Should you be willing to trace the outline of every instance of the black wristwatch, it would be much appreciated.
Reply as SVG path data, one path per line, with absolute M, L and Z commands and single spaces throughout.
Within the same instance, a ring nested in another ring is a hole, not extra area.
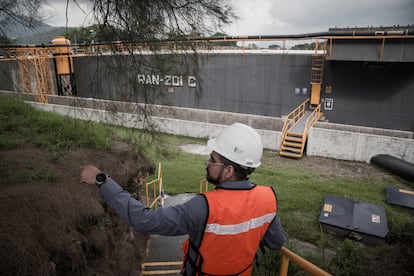
M 99 187 L 105 183 L 106 183 L 108 176 L 107 174 L 103 173 L 98 173 L 96 176 L 95 184 Z

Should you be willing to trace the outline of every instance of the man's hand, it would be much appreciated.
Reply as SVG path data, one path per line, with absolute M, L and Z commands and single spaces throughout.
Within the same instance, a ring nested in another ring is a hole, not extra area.
M 80 180 L 81 183 L 91 184 L 95 185 L 96 177 L 97 174 L 101 173 L 101 171 L 99 169 L 92 165 L 88 164 L 81 167 Z

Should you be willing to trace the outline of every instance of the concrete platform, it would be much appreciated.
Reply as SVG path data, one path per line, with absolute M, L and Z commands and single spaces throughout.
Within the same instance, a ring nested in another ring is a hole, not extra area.
M 176 236 L 171 236 L 151 235 L 149 241 L 147 250 L 148 254 L 144 260 L 144 262 L 162 262 L 183 261 L 183 256 L 182 244 L 188 237 L 188 235 Z M 171 196 L 166 195 L 164 202 L 164 208 L 170 206 L 181 204 L 187 201 L 196 195 L 195 194 L 191 194 L 183 194 Z

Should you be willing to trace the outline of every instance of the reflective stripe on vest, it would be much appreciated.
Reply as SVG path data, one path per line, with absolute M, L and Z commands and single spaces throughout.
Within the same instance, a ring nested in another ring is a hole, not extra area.
M 260 217 L 250 219 L 249 221 L 243 222 L 238 224 L 222 225 L 215 223 L 211 224 L 207 224 L 205 232 L 213 233 L 217 235 L 234 235 L 244 233 L 256 228 L 264 226 L 265 223 L 269 223 L 273 220 L 276 215 L 276 211 L 272 213 L 266 214 Z

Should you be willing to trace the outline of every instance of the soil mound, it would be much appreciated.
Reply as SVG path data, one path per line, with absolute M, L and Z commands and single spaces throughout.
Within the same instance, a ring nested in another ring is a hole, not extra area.
M 34 146 L 28 145 L 22 148 L 0 152 L 0 163 L 2 174 L 0 178 L 0 270 L 3 275 L 127 275 L 138 273 L 140 261 L 145 251 L 147 236 L 134 232 L 103 204 L 96 188 L 79 183 L 80 165 L 91 163 L 104 170 L 116 179 L 123 187 L 139 196 L 141 187 L 147 176 L 154 171 L 153 165 L 146 159 L 132 152 L 126 143 L 115 142 L 111 150 L 103 151 L 84 149 L 71 149 L 61 153 L 48 153 Z

